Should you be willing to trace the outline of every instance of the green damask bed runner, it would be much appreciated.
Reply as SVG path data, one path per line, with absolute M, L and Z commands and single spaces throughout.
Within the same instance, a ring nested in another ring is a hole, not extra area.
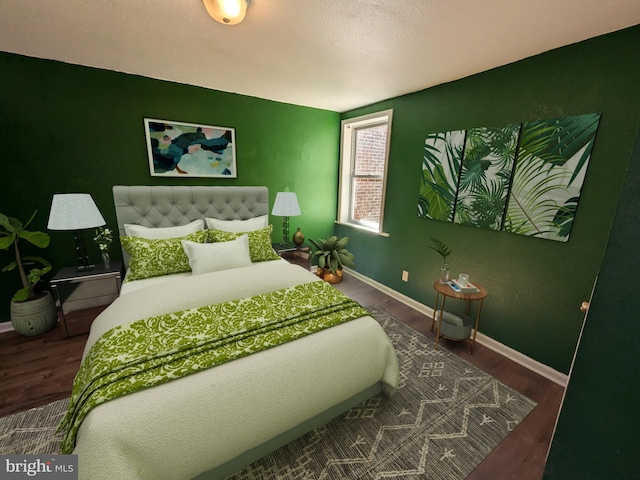
M 317 281 L 243 299 L 155 316 L 116 327 L 106 333 L 93 345 L 76 376 L 67 413 L 58 427 L 58 431 L 67 430 L 61 446 L 61 453 L 71 453 L 75 445 L 76 433 L 84 418 L 92 408 L 109 400 L 147 388 L 252 354 L 368 314 L 361 306 L 325 282 Z

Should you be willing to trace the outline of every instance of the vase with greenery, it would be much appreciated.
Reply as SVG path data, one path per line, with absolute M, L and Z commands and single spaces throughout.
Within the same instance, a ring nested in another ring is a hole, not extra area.
M 446 284 L 449 280 L 449 266 L 447 261 L 447 257 L 452 253 L 450 249 L 441 241 L 435 238 L 431 238 L 433 245 L 428 247 L 431 249 L 439 253 L 443 260 L 443 264 L 440 270 L 439 282 L 442 284 Z
M 354 255 L 347 250 L 346 247 L 350 241 L 349 237 L 338 237 L 334 235 L 325 239 L 316 240 L 310 239 L 310 241 L 316 249 L 312 256 L 318 259 L 318 275 L 331 283 L 339 283 L 342 279 L 342 273 L 343 267 L 355 267 Z
M 104 227 L 99 227 L 95 232 L 96 235 L 94 239 L 97 243 L 101 253 L 103 262 L 106 269 L 110 269 L 110 262 L 109 247 L 112 242 L 112 230 Z
M 35 335 L 46 331 L 54 327 L 57 321 L 57 316 L 52 296 L 48 290 L 37 294 L 34 289 L 43 276 L 51 270 L 51 264 L 43 258 L 38 256 L 22 256 L 19 247 L 19 241 L 23 240 L 39 248 L 46 248 L 50 242 L 50 236 L 43 232 L 26 230 L 37 213 L 37 209 L 24 225 L 20 220 L 0 213 L 0 249 L 7 250 L 13 248 L 16 259 L 3 268 L 3 272 L 17 270 L 21 280 L 22 288 L 18 290 L 12 298 L 11 309 L 12 324 L 17 331 L 25 335 Z

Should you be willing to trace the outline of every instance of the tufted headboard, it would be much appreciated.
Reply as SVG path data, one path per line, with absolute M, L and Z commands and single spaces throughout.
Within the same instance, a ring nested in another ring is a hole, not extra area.
M 243 220 L 269 214 L 269 202 L 268 187 L 262 186 L 113 186 L 113 195 L 119 235 L 124 236 L 124 224 L 137 224 L 149 227 L 166 227 L 184 225 L 194 220 L 206 217 L 228 220 Z M 123 259 L 128 263 L 128 255 L 123 250 Z

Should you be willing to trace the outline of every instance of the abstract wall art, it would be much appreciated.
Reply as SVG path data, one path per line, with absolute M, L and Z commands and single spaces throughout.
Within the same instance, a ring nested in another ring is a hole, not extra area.
M 179 177 L 204 177 L 237 178 L 235 143 L 235 128 L 202 125 L 145 118 L 144 122 L 147 145 L 149 166 L 151 176 Z
M 426 135 L 418 202 L 418 217 L 439 220 L 565 242 L 569 239 L 600 119 L 599 113 L 536 121 L 497 127 L 482 127 Z

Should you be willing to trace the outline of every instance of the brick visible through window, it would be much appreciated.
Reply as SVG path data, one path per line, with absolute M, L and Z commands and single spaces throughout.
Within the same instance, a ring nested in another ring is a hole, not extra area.
M 353 220 L 370 223 L 379 223 L 381 210 L 383 179 L 386 154 L 386 139 L 388 126 L 386 124 L 378 126 L 356 130 L 356 147 L 354 163 L 354 189 L 352 211 Z M 370 178 L 374 176 L 379 178 Z
M 342 156 L 341 162 L 340 211 L 339 221 L 346 223 L 354 223 L 373 230 L 381 231 L 381 227 L 388 154 L 387 149 L 391 118 L 391 110 L 380 113 L 343 121 Z

